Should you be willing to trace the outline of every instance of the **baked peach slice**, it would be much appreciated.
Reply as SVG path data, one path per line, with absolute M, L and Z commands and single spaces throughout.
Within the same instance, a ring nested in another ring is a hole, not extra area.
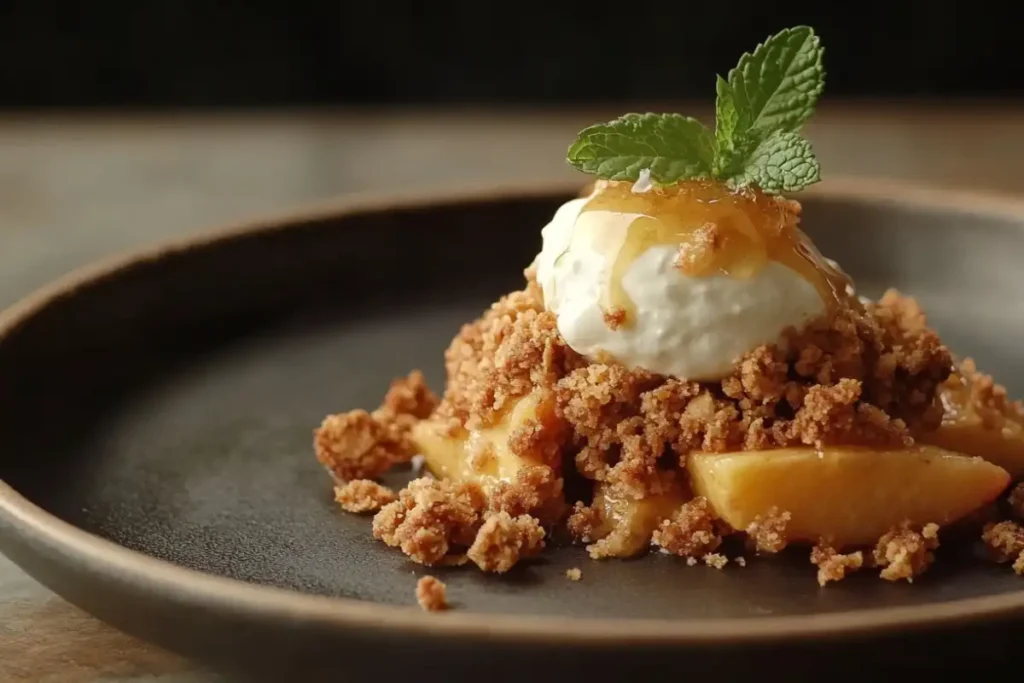
M 943 419 L 939 429 L 915 435 L 919 442 L 932 444 L 949 450 L 983 458 L 1007 470 L 1014 479 L 1024 478 L 1024 411 L 1018 403 L 1009 400 L 1004 389 L 994 383 L 990 377 L 977 371 L 973 362 L 968 359 L 940 388 L 939 394 L 944 410 Z
M 688 456 L 688 468 L 694 493 L 706 497 L 717 515 L 735 529 L 744 531 L 759 516 L 768 517 L 774 509 L 792 514 L 785 531 L 789 542 L 828 540 L 836 547 L 871 545 L 893 527 L 901 523 L 947 525 L 997 498 L 1010 482 L 1010 475 L 1002 468 L 978 458 L 956 454 L 934 446 L 918 446 L 901 450 L 875 450 L 848 447 L 798 448 L 717 454 L 696 453 Z
M 438 479 L 449 479 L 456 482 L 476 481 L 486 486 L 497 481 L 512 481 L 522 467 L 537 464 L 552 464 L 544 452 L 513 452 L 509 441 L 519 429 L 560 430 L 564 427 L 555 413 L 553 398 L 549 393 L 536 391 L 516 401 L 497 423 L 489 427 L 471 431 L 461 430 L 454 434 L 447 433 L 443 425 L 427 420 L 419 422 L 414 426 L 411 437 L 414 444 L 424 459 L 426 469 Z
M 602 524 L 596 531 L 602 538 L 587 548 L 593 558 L 625 558 L 634 556 L 648 549 L 654 532 L 664 520 L 672 517 L 675 513 L 689 498 L 681 488 L 638 500 L 628 496 L 617 496 L 603 482 L 596 485 L 592 507 L 601 512 Z

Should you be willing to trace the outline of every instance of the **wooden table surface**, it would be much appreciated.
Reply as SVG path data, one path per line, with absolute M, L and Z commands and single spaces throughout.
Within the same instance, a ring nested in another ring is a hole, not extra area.
M 594 108 L 569 111 L 510 110 L 309 112 L 137 117 L 0 115 L 0 306 L 4 306 L 66 271 L 108 254 L 216 225 L 354 193 L 418 190 L 435 191 L 581 178 L 564 163 L 564 150 L 580 126 L 618 114 L 620 108 Z M 959 104 L 954 106 L 870 103 L 825 106 L 806 129 L 822 162 L 825 179 L 842 175 L 891 178 L 954 187 L 1024 194 L 1024 104 Z M 0 556 L 0 682 L 76 683 L 141 681 L 195 683 L 222 680 L 170 654 L 122 635 L 59 599 Z M 668 110 L 694 111 L 676 105 Z

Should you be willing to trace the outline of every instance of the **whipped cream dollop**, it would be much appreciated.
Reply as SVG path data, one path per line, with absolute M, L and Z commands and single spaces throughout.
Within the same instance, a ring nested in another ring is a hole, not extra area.
M 546 309 L 556 314 L 558 330 L 566 343 L 578 353 L 597 361 L 610 357 L 627 366 L 696 381 L 716 381 L 729 375 L 738 359 L 760 345 L 780 342 L 783 331 L 791 327 L 799 329 L 826 312 L 826 303 L 815 286 L 795 270 L 771 260 L 751 276 L 740 278 L 723 274 L 695 277 L 688 276 L 676 266 L 678 245 L 653 245 L 633 260 L 621 279 L 621 285 L 634 304 L 633 320 L 629 326 L 611 326 L 605 318 L 604 297 L 612 278 L 615 259 L 637 214 L 608 211 L 582 211 L 589 198 L 577 198 L 562 205 L 542 231 L 543 245 L 534 262 Z

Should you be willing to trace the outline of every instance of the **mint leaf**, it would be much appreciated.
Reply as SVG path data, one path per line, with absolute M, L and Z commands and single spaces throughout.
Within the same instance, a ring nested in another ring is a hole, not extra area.
M 716 123 L 715 136 L 717 149 L 714 164 L 715 176 L 723 173 L 729 165 L 729 161 L 735 157 L 735 130 L 738 123 L 738 113 L 736 109 L 731 87 L 722 77 L 718 75 L 716 84 L 717 95 L 716 100 Z
M 750 156 L 742 172 L 729 179 L 730 183 L 736 186 L 742 186 L 754 184 L 767 193 L 791 192 L 800 190 L 820 180 L 820 168 L 809 142 L 797 133 L 789 131 L 779 131 L 772 135 L 758 146 Z
M 735 107 L 738 113 L 738 121 L 735 132 L 744 138 L 747 145 L 754 146 L 776 131 L 796 131 L 811 115 L 824 86 L 823 49 L 812 28 L 804 25 L 788 29 L 784 29 L 757 46 L 753 53 L 744 53 L 728 75 L 728 82 Z
M 607 180 L 637 180 L 641 170 L 649 168 L 652 181 L 662 184 L 671 184 L 683 179 L 706 177 L 710 175 L 715 154 L 715 143 L 709 130 L 695 119 L 677 114 L 629 113 L 609 122 L 590 126 L 579 133 L 576 140 L 569 148 L 567 156 L 568 162 L 577 169 Z

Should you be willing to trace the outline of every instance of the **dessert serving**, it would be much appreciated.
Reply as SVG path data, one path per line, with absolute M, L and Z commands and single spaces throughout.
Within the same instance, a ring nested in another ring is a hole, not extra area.
M 822 255 L 801 228 L 801 205 L 788 195 L 819 181 L 819 165 L 800 129 L 812 112 L 824 83 L 821 43 L 811 28 L 798 26 L 771 36 L 718 81 L 715 128 L 678 114 L 631 114 L 584 129 L 568 150 L 568 163 L 595 178 L 584 194 L 561 205 L 541 232 L 543 247 L 525 271 L 523 289 L 507 294 L 458 332 L 444 356 L 447 384 L 437 397 L 417 371 L 393 382 L 380 408 L 329 415 L 315 433 L 315 453 L 337 482 L 336 500 L 348 512 L 373 514 L 372 535 L 425 566 L 472 564 L 487 572 L 504 572 L 555 542 L 579 543 L 593 559 L 627 558 L 653 550 L 717 567 L 744 566 L 755 557 L 803 546 L 823 584 L 872 567 L 883 579 L 911 581 L 930 567 L 943 534 L 975 530 L 996 560 L 1024 572 L 1024 489 L 1011 486 L 1024 472 L 1024 409 L 968 359 L 954 359 L 914 300 L 892 290 L 876 301 L 863 298 L 840 265 Z M 400 491 L 389 490 L 375 479 L 393 466 L 415 460 L 426 471 Z M 421 603 L 441 594 L 436 581 L 421 585 Z

